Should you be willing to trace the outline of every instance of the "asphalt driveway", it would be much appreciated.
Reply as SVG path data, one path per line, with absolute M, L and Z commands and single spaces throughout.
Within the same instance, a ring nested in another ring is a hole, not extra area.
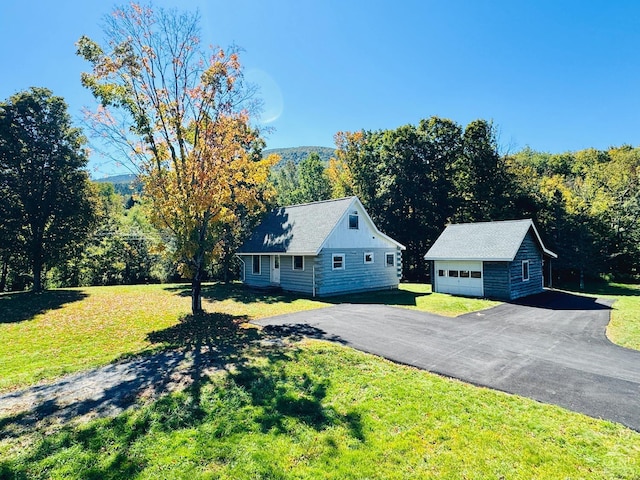
M 296 330 L 308 336 L 341 342 L 354 348 L 450 377 L 557 405 L 595 417 L 616 421 L 640 432 L 640 352 L 613 345 L 605 336 L 605 329 L 610 317 L 610 302 L 581 297 L 558 292 L 546 292 L 519 303 L 504 304 L 491 309 L 454 318 L 449 318 L 390 306 L 345 304 L 322 309 L 268 318 L 255 323 L 274 329 Z

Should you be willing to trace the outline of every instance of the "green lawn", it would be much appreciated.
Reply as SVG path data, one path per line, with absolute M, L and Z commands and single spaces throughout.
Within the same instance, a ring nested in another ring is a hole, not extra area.
M 637 479 L 640 468 L 640 434 L 618 425 L 519 397 L 458 382 L 326 342 L 306 341 L 286 347 L 263 348 L 258 352 L 239 351 L 237 367 L 228 372 L 216 374 L 182 393 L 174 394 L 117 418 L 97 420 L 81 426 L 68 426 L 55 433 L 44 435 L 28 446 L 0 445 L 0 478 L 129 479 L 133 478 L 314 479 L 413 478 L 486 479 Z
M 40 380 L 53 378 L 69 373 L 107 364 L 124 356 L 137 354 L 163 347 L 162 343 L 154 340 L 152 333 L 178 324 L 190 311 L 189 287 L 185 285 L 140 285 L 52 290 L 38 294 L 26 293 L 4 294 L 0 296 L 0 392 L 32 384 Z M 324 307 L 340 301 L 369 301 L 416 308 L 452 316 L 487 307 L 494 304 L 483 300 L 465 299 L 439 294 L 430 294 L 430 286 L 403 284 L 399 291 L 390 291 L 375 295 L 364 295 L 336 298 L 323 301 L 286 294 L 261 293 L 245 289 L 239 284 L 210 284 L 203 288 L 203 307 L 206 311 L 231 315 L 240 320 L 248 320 L 286 313 Z
M 172 394 L 120 416 L 44 431 L 21 431 L 21 416 L 0 418 L 0 478 L 123 478 L 373 478 L 638 479 L 640 468 L 640 434 L 624 427 L 526 399 L 465 384 L 329 343 L 291 337 L 282 345 L 248 340 L 273 340 L 266 332 L 240 327 L 243 320 L 326 306 L 340 301 L 381 303 L 431 311 L 451 316 L 495 305 L 491 302 L 431 294 L 428 286 L 403 285 L 399 291 L 330 299 L 332 303 L 286 295 L 260 294 L 239 287 L 214 284 L 204 288 L 205 308 L 210 314 L 194 318 L 187 315 L 189 307 L 188 286 L 165 285 L 64 289 L 37 294 L 0 294 L 0 388 L 8 389 L 107 363 L 124 356 L 166 348 L 189 348 L 206 343 L 215 344 L 224 360 L 233 361 L 233 367 L 200 380 L 183 392 Z M 595 295 L 617 295 L 614 317 L 637 345 L 638 332 L 623 325 L 628 321 L 637 325 L 638 292 L 633 286 L 610 286 L 607 292 L 591 291 Z
M 437 293 L 432 293 L 430 284 L 400 284 L 398 292 L 392 290 L 335 297 L 331 301 L 342 303 L 362 303 L 383 304 L 403 307 L 450 317 L 454 317 L 464 314 L 489 308 L 501 304 L 499 302 L 482 299 L 455 296 Z

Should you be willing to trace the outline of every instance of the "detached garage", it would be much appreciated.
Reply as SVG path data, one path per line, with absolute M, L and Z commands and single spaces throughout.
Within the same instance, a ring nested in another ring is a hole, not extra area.
M 457 224 L 448 225 L 424 257 L 431 262 L 432 287 L 434 292 L 468 296 L 494 298 L 507 301 L 542 292 L 544 287 L 544 262 L 552 258 L 558 258 L 556 254 L 545 248 L 532 219 L 522 220 Z

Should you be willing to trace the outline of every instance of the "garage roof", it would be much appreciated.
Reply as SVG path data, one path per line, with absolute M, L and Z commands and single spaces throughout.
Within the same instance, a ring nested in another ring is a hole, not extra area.
M 425 260 L 472 260 L 495 261 L 513 261 L 527 233 L 532 230 L 535 238 L 544 254 L 553 258 L 557 258 L 556 254 L 545 248 L 534 224 L 531 219 L 457 224 L 448 225 L 424 257 Z

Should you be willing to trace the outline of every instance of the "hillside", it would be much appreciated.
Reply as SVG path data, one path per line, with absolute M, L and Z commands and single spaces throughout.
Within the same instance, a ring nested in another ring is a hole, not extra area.
M 136 179 L 136 175 L 132 174 L 122 174 L 103 178 L 93 180 L 97 183 L 111 183 L 115 185 L 118 184 L 128 184 L 133 183 Z
M 116 192 L 121 195 L 129 196 L 133 193 L 141 193 L 142 188 L 139 182 L 136 183 L 137 176 L 133 174 L 122 174 L 113 176 L 93 180 L 97 183 L 112 183 Z
M 266 156 L 270 154 L 277 154 L 281 156 L 281 161 L 279 165 L 283 165 L 289 161 L 291 161 L 296 165 L 308 157 L 310 153 L 317 152 L 320 158 L 324 162 L 328 162 L 330 158 L 334 155 L 335 148 L 315 146 L 302 146 L 300 147 L 270 149 L 264 150 L 263 154 Z
M 281 159 L 280 165 L 284 164 L 288 161 L 293 161 L 296 165 L 309 156 L 310 153 L 314 152 L 318 153 L 319 157 L 323 162 L 327 162 L 334 154 L 335 149 L 327 147 L 315 146 L 302 146 L 298 147 L 269 149 L 263 151 L 263 155 L 276 154 L 280 155 Z M 136 179 L 136 175 L 130 174 L 122 174 L 93 180 L 98 183 L 113 183 L 117 191 L 122 190 L 126 190 Z M 119 185 L 126 188 L 118 188 Z

